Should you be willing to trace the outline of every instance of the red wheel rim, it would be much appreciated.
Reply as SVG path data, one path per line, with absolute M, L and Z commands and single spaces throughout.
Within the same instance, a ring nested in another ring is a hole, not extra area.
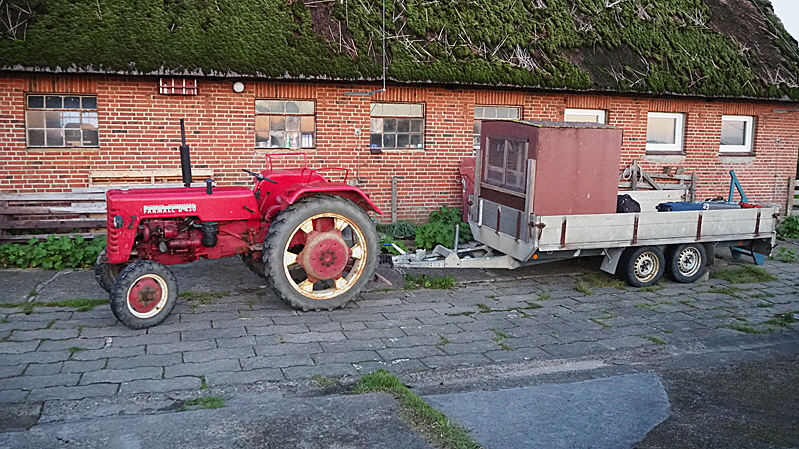
M 164 307 L 168 299 L 169 289 L 164 279 L 159 276 L 151 274 L 147 274 L 140 277 L 133 282 L 127 292 L 127 302 L 129 311 L 135 316 L 139 318 L 149 318 L 158 314 Z

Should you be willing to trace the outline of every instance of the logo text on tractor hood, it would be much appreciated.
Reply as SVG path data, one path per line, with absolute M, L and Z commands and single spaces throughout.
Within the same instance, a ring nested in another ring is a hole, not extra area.
M 180 204 L 158 205 L 147 205 L 143 206 L 143 214 L 153 214 L 183 212 L 193 212 L 197 210 L 196 204 L 189 203 L 185 204 Z

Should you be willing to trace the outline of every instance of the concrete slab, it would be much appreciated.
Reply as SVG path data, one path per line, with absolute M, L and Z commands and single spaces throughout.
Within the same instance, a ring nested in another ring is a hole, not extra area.
M 656 374 L 641 373 L 566 384 L 551 384 L 494 391 L 477 391 L 424 396 L 429 403 L 469 429 L 477 442 L 487 449 L 511 449 L 628 448 L 669 416 L 669 401 L 665 390 Z

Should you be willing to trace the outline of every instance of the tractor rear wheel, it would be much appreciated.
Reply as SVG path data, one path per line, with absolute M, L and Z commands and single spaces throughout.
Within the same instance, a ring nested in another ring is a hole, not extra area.
M 264 244 L 263 259 L 267 283 L 283 301 L 300 310 L 331 310 L 342 307 L 357 297 L 373 276 L 378 261 L 379 249 L 378 237 L 374 224 L 366 213 L 352 202 L 343 198 L 329 195 L 318 195 L 300 200 L 280 213 L 270 226 Z
M 108 263 L 106 249 L 105 247 L 98 255 L 94 268 L 95 277 L 99 285 L 105 290 L 110 293 L 114 285 L 116 279 L 127 264 L 114 264 Z
M 164 265 L 150 260 L 136 261 L 124 269 L 118 277 L 111 292 L 110 301 L 112 312 L 120 322 L 133 329 L 142 329 L 151 327 L 159 324 L 167 318 L 175 306 L 178 295 L 177 281 L 173 273 Z
M 240 255 L 242 260 L 249 270 L 260 277 L 265 277 L 264 270 L 264 264 L 261 257 L 254 257 L 254 255 L 249 253 L 244 253 Z M 255 254 L 260 254 L 259 252 Z

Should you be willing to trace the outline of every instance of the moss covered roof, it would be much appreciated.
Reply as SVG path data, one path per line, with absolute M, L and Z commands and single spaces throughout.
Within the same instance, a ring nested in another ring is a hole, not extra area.
M 0 2 L 0 67 L 4 70 L 33 70 L 133 74 L 198 74 L 218 76 L 352 80 L 381 80 L 385 43 L 388 79 L 393 81 L 666 94 L 799 100 L 799 47 L 775 15 L 769 0 L 385 0 L 385 42 L 382 37 L 383 0 L 7 0 Z

